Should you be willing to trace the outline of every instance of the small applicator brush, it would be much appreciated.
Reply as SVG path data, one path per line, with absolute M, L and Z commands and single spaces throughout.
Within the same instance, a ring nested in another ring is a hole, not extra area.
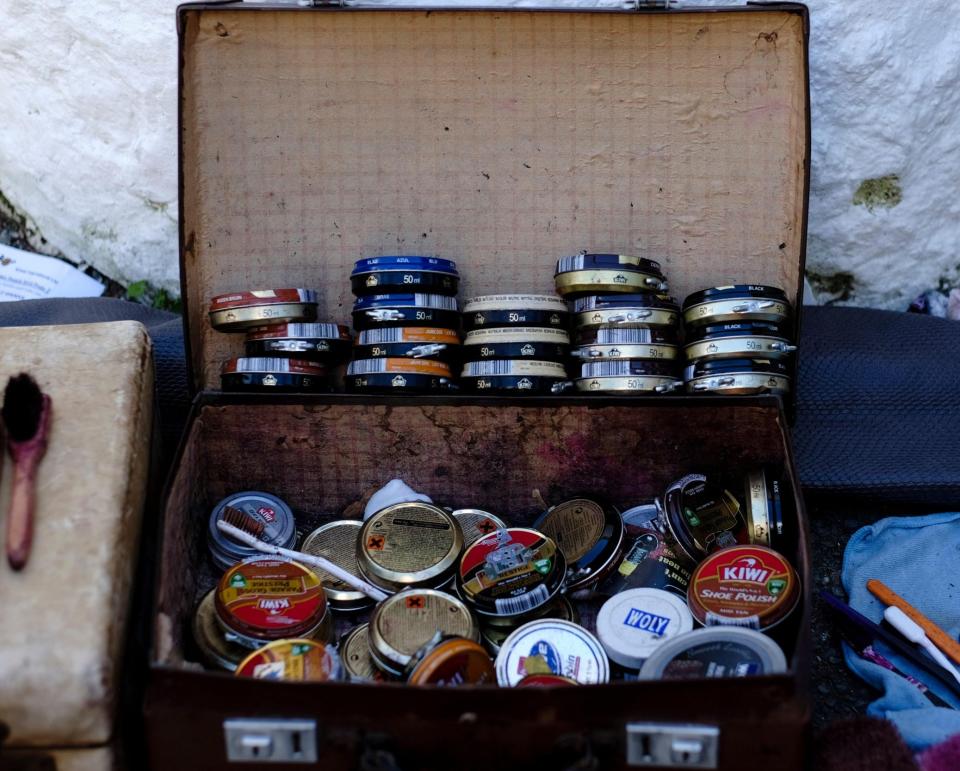
M 28 560 L 32 541 L 37 468 L 46 451 L 51 414 L 51 398 L 43 393 L 30 375 L 22 374 L 11 378 L 6 386 L 1 414 L 7 431 L 9 451 L 14 465 L 11 502 L 7 520 L 6 545 L 8 562 L 13 570 L 21 570 Z

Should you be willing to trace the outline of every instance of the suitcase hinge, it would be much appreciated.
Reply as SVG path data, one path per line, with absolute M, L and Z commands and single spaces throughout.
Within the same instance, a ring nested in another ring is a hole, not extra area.
M 686 724 L 650 723 L 631 723 L 626 725 L 626 763 L 632 767 L 665 767 L 699 769 L 716 769 L 718 764 L 719 728 L 714 726 Z

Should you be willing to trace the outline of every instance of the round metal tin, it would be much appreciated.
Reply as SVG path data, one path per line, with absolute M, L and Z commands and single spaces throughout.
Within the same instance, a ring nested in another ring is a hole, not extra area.
M 693 631 L 673 639 L 660 646 L 645 662 L 640 672 L 640 679 L 686 680 L 691 679 L 758 676 L 780 674 L 787 671 L 786 660 L 782 650 L 772 639 L 757 631 L 735 627 L 713 627 Z
M 598 592 L 609 597 L 634 588 L 655 588 L 670 592 L 686 601 L 687 591 L 695 563 L 686 556 L 665 530 L 664 514 L 660 502 L 656 502 L 635 507 L 623 513 L 626 545 L 619 566 L 599 585 Z
M 645 660 L 662 644 L 678 635 L 691 631 L 693 627 L 693 618 L 684 600 L 669 592 L 653 588 L 636 588 L 618 594 L 606 601 L 600 609 L 596 621 L 597 636 L 611 661 L 627 669 L 639 670 Z
M 578 391 L 603 394 L 662 394 L 674 391 L 683 386 L 683 381 L 677 378 L 665 377 L 629 376 L 631 377 L 604 377 L 582 378 L 574 380 L 575 387 Z
M 495 663 L 498 683 L 505 687 L 514 687 L 528 675 L 545 674 L 559 675 L 572 679 L 581 684 L 601 684 L 609 681 L 610 669 L 608 658 L 601 644 L 594 636 L 578 625 L 569 622 L 553 619 L 531 621 L 518 628 L 504 641 Z
M 381 682 L 389 679 L 374 663 L 370 650 L 369 635 L 369 625 L 364 623 L 351 630 L 342 640 L 340 644 L 340 657 L 347 679 L 353 682 Z
M 674 482 L 665 493 L 664 499 L 665 519 L 671 534 L 685 555 L 697 562 L 716 550 L 748 541 L 746 529 L 740 503 L 734 494 L 700 474 L 690 474 Z
M 459 311 L 442 310 L 434 308 L 411 307 L 389 309 L 377 308 L 352 312 L 353 327 L 358 331 L 395 327 L 432 327 L 449 329 L 455 333 L 461 328 L 461 317 Z
M 317 575 L 307 567 L 294 561 L 266 556 L 250 558 L 228 569 L 218 584 L 215 597 L 217 619 L 225 631 L 234 635 L 237 642 L 255 647 L 269 641 L 284 638 L 314 636 L 323 625 L 325 634 L 329 632 L 329 618 L 325 593 Z
M 439 640 L 429 643 L 418 651 L 406 667 L 408 685 L 421 686 L 456 687 L 463 685 L 473 685 L 496 684 L 496 674 L 492 660 L 484 648 L 474 640 L 458 637 L 439 638 Z
M 790 325 L 759 321 L 740 321 L 711 324 L 689 328 L 686 332 L 686 341 L 690 343 L 710 339 L 717 339 L 729 337 L 770 337 L 782 339 L 788 339 L 792 338 L 793 331 Z
M 687 381 L 686 390 L 690 393 L 721 393 L 729 395 L 751 395 L 763 393 L 782 395 L 789 393 L 792 388 L 791 378 L 785 376 L 737 374 L 714 378 L 697 378 Z
M 474 377 L 462 376 L 460 382 L 462 391 L 485 394 L 538 395 L 546 395 L 560 392 L 568 381 L 565 377 L 523 376 L 504 376 Z
M 694 293 L 686 298 L 683 304 L 683 314 L 684 322 L 691 326 L 753 320 L 785 324 L 790 318 L 790 304 L 784 292 L 780 288 L 749 285 L 734 285 L 736 286 L 718 287 Z
M 578 330 L 575 335 L 575 343 L 580 346 L 593 346 L 626 345 L 633 346 L 652 345 L 659 346 L 663 345 L 678 346 L 680 341 L 678 327 L 648 326 L 646 327 L 602 327 Z
M 478 626 L 468 608 L 459 600 L 441 591 L 424 589 L 409 589 L 396 594 L 378 604 L 371 615 L 368 631 L 371 655 L 376 666 L 393 676 L 402 677 L 412 657 L 437 634 L 461 637 L 476 641 L 479 637 Z
M 574 498 L 551 507 L 535 522 L 534 528 L 553 539 L 562 553 L 567 564 L 567 572 L 564 583 L 566 591 L 572 592 L 600 581 L 615 566 L 621 555 L 624 539 L 624 525 L 617 510 L 586 498 Z
M 706 361 L 729 358 L 741 358 L 747 356 L 764 356 L 770 359 L 778 360 L 788 358 L 797 348 L 786 339 L 767 337 L 727 337 L 718 339 L 710 339 L 686 345 L 684 350 L 686 358 L 691 361 L 701 360 Z
M 674 298 L 668 295 L 644 292 L 636 293 L 594 294 L 574 299 L 574 313 L 579 314 L 594 310 L 659 310 L 672 312 L 679 315 L 680 307 Z
M 485 616 L 481 617 L 480 631 L 481 641 L 490 653 L 496 656 L 505 640 L 515 629 L 532 620 L 548 618 L 558 619 L 580 624 L 580 617 L 575 607 L 566 596 L 560 597 L 528 614 L 515 617 L 503 617 Z
M 217 528 L 217 521 L 223 517 L 224 510 L 229 507 L 242 511 L 253 520 L 262 523 L 264 527 L 260 539 L 272 545 L 288 548 L 292 548 L 296 540 L 296 524 L 292 510 L 282 499 L 268 493 L 257 491 L 243 491 L 228 496 L 220 501 L 213 507 L 208 521 L 207 540 L 214 562 L 222 571 L 247 558 L 261 554 L 256 549 L 235 541 Z
M 790 377 L 791 367 L 785 362 L 772 360 L 765 358 L 750 358 L 745 357 L 736 359 L 726 359 L 711 361 L 697 361 L 688 364 L 683 374 L 686 380 L 691 380 L 707 378 L 722 378 L 726 376 L 749 375 L 768 375 L 774 377 Z
M 458 275 L 458 271 L 455 261 L 436 257 L 422 256 L 386 255 L 357 260 L 351 272 L 351 277 L 372 273 L 391 271 L 427 271 Z
M 497 530 L 508 527 L 501 519 L 488 512 L 478 509 L 460 509 L 451 512 L 460 525 L 464 538 L 464 548 L 468 547 L 477 540 L 491 534 Z
M 767 631 L 783 621 L 796 608 L 801 595 L 799 578 L 791 565 L 783 556 L 771 549 L 756 545 L 736 545 L 713 553 L 700 563 L 694 572 L 688 592 L 688 605 L 695 619 L 704 626 L 733 625 Z
M 379 294 L 366 296 L 357 298 L 353 307 L 354 312 L 381 309 L 432 309 L 453 312 L 459 312 L 459 306 L 456 298 L 443 295 L 437 295 L 426 293 L 413 293 L 408 291 L 401 293 Z
M 566 329 L 569 323 L 569 314 L 566 310 L 562 312 L 550 310 L 520 309 L 512 310 L 490 310 L 467 313 L 463 314 L 463 328 L 468 331 L 487 328 L 499 328 L 515 326 L 532 327 L 542 327 Z
M 580 378 L 597 378 L 664 377 L 679 379 L 680 375 L 680 368 L 679 363 L 673 360 L 665 360 L 625 358 L 626 359 L 593 360 L 583 361 L 580 365 Z
M 357 557 L 357 544 L 362 522 L 358 520 L 337 520 L 321 526 L 306 536 L 300 547 L 300 551 L 311 555 L 324 557 L 339 567 L 356 576 L 360 575 Z M 360 610 L 372 605 L 373 601 L 364 594 L 354 589 L 344 582 L 319 568 L 313 568 L 323 584 L 331 610 L 348 612 Z
M 363 360 L 379 358 L 398 359 L 421 359 L 441 361 L 448 365 L 460 359 L 460 345 L 451 345 L 443 343 L 388 343 L 386 344 L 358 345 L 353 348 L 353 357 L 357 360 Z
M 522 343 L 496 343 L 476 345 L 465 345 L 462 349 L 462 358 L 464 362 L 489 360 L 531 360 L 564 363 L 570 358 L 570 347 L 566 344 L 562 344 L 535 342 L 524 342 Z
M 521 360 L 485 360 L 483 361 L 469 361 L 464 364 L 462 372 L 462 377 L 491 377 L 495 376 L 516 377 L 541 377 L 562 379 L 566 377 L 566 370 L 563 364 L 552 362 Z
M 406 343 L 411 344 L 444 344 L 450 346 L 457 346 L 461 343 L 459 334 L 453 329 L 430 327 L 407 326 L 409 327 L 385 327 L 361 331 L 358 335 L 356 342 L 357 346 L 365 346 Z
M 274 392 L 281 391 L 320 391 L 329 389 L 328 369 L 322 364 L 312 361 L 291 358 L 275 357 L 239 357 L 227 361 L 223 366 L 221 373 L 221 385 L 224 390 L 249 390 Z
M 535 530 L 523 528 L 509 528 L 497 531 L 474 542 L 463 554 L 456 577 L 458 594 L 478 613 L 487 616 L 520 616 L 531 612 L 549 602 L 560 592 L 566 573 L 566 560 L 553 539 Z
M 448 582 L 455 571 L 464 543 L 464 538 L 459 524 L 453 515 L 433 505 L 421 502 L 395 504 L 379 511 L 364 522 L 358 538 L 358 560 L 361 573 L 372 583 L 394 591 L 410 587 L 438 587 Z
M 566 303 L 556 295 L 540 294 L 498 294 L 473 297 L 464 303 L 463 310 L 465 315 L 478 312 L 493 311 L 508 311 L 522 309 L 533 311 L 567 313 L 568 309 Z
M 240 331 L 266 324 L 293 322 L 311 322 L 317 319 L 317 294 L 313 290 L 294 288 L 292 289 L 273 289 L 238 292 L 216 296 L 211 299 L 209 307 L 209 315 L 211 326 L 215 329 L 226 332 Z
M 347 370 L 347 376 L 377 375 L 393 375 L 397 374 L 410 375 L 425 375 L 446 378 L 452 377 L 450 365 L 445 362 L 429 359 L 418 359 L 407 357 L 405 358 L 387 358 L 355 359 L 349 363 Z
M 584 360 L 599 359 L 666 360 L 674 360 L 678 358 L 679 347 L 674 345 L 649 345 L 613 344 L 611 345 L 589 345 L 581 346 L 573 351 L 574 355 Z
M 250 653 L 250 649 L 227 639 L 216 618 L 215 597 L 216 590 L 211 590 L 202 599 L 195 613 L 193 623 L 193 637 L 206 662 L 212 666 L 231 672 L 235 670 L 238 664 Z
M 646 291 L 653 293 L 668 291 L 668 284 L 661 275 L 646 273 L 637 270 L 615 269 L 613 270 L 587 270 L 556 274 L 555 281 L 557 292 L 566 299 L 587 295 L 610 293 L 632 293 Z
M 258 327 L 248 330 L 245 339 L 245 351 L 248 357 L 264 357 L 285 356 L 307 360 L 328 361 L 335 361 L 343 357 L 349 352 L 352 340 L 348 326 L 329 323 L 290 323 Z
M 656 275 L 662 275 L 662 264 L 654 260 L 635 256 L 604 253 L 592 253 L 582 252 L 577 255 L 560 258 L 557 263 L 555 274 L 595 269 L 633 269 Z
M 342 676 L 342 669 L 338 656 L 332 648 L 308 639 L 286 639 L 269 643 L 248 656 L 236 669 L 235 676 L 259 679 L 302 682 L 322 682 L 339 680 Z
M 679 313 L 673 310 L 651 309 L 611 308 L 613 309 L 593 310 L 575 314 L 574 319 L 574 326 L 578 329 L 590 329 L 602 327 L 620 327 L 624 328 L 637 327 L 642 328 L 655 326 L 670 327 L 676 327 L 679 323 Z
M 552 687 L 559 686 L 578 685 L 577 681 L 571 678 L 561 676 L 552 674 L 537 674 L 526 676 L 517 683 L 516 687 L 520 688 L 527 687 Z
M 414 290 L 437 295 L 456 296 L 459 286 L 459 276 L 446 272 L 411 270 L 381 270 L 351 275 L 351 290 L 357 297 L 383 293 L 407 292 Z
M 344 382 L 347 392 L 379 394 L 415 394 L 439 392 L 450 388 L 450 378 L 430 375 L 399 374 L 374 374 L 345 377 Z
M 765 469 L 757 469 L 748 473 L 745 478 L 745 487 L 747 527 L 751 543 L 777 548 L 788 536 L 784 513 L 783 499 L 781 493 L 781 480 Z
M 469 331 L 464 337 L 464 347 L 507 343 L 514 344 L 537 343 L 564 345 L 570 345 L 570 335 L 566 330 L 541 327 L 500 327 Z

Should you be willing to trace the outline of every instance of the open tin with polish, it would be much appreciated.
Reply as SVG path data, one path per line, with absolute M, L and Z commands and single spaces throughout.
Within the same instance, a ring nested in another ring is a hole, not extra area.
M 415 291 L 450 296 L 456 296 L 459 284 L 459 275 L 454 261 L 440 258 L 420 256 L 382 256 L 357 260 L 351 274 L 351 288 L 355 296 Z
M 453 515 L 433 505 L 421 502 L 397 503 L 380 510 L 364 522 L 358 536 L 358 563 L 363 577 L 390 592 L 412 587 L 443 587 L 452 579 L 464 545 L 464 538 L 459 524 Z
M 665 520 L 671 534 L 684 554 L 696 563 L 702 560 L 709 554 L 724 547 L 750 542 L 740 502 L 732 492 L 701 474 L 689 474 L 674 482 L 667 490 L 664 496 Z
M 614 508 L 586 498 L 574 498 L 551 507 L 539 517 L 533 527 L 553 539 L 562 553 L 567 565 L 567 572 L 564 581 L 564 591 L 571 592 L 596 583 L 605 577 L 618 563 L 624 543 L 624 527 L 618 511 Z
M 388 674 L 400 678 L 404 676 L 405 669 L 417 652 L 431 641 L 438 632 L 443 636 L 450 635 L 475 641 L 479 640 L 479 629 L 476 621 L 463 602 L 441 591 L 422 589 L 409 589 L 398 593 L 378 604 L 371 615 L 368 630 L 371 656 L 376 666 Z
M 687 393 L 706 393 L 713 392 L 734 395 L 749 395 L 762 393 L 787 394 L 792 388 L 791 368 L 784 362 L 765 359 L 738 358 L 709 361 L 698 361 L 690 364 L 685 368 L 684 377 Z
M 277 324 L 291 322 L 314 322 L 317 317 L 318 298 L 315 291 L 302 288 L 285 288 L 237 292 L 216 296 L 211 299 L 209 307 L 209 317 L 212 328 L 225 332 L 233 332 L 242 331 L 267 324 Z
M 352 340 L 348 326 L 329 323 L 285 323 L 275 325 L 256 327 L 247 332 L 245 340 L 245 351 L 248 357 L 270 357 L 285 356 L 312 361 L 335 362 L 346 358 L 350 350 Z
M 783 324 L 789 323 L 791 312 L 790 304 L 785 292 L 777 287 L 758 285 L 743 284 L 715 287 L 696 292 L 688 296 L 683 302 L 683 317 L 685 324 L 690 327 L 727 322 L 752 321 L 761 321 Z

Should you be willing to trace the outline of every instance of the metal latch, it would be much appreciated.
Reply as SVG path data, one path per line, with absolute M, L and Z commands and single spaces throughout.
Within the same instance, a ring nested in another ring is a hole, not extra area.
M 227 762 L 286 763 L 315 763 L 317 759 L 317 738 L 316 721 L 308 719 L 226 719 L 223 723 Z
M 626 726 L 626 761 L 628 766 L 647 766 L 704 769 L 716 769 L 718 761 L 719 727 L 713 726 L 686 724 L 644 723 L 631 723 Z

